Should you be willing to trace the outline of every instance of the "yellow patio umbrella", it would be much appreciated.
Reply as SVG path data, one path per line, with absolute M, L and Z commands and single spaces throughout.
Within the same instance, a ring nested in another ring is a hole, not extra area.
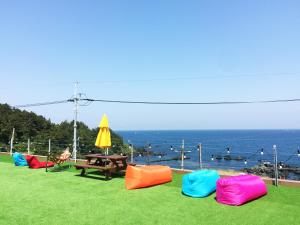
M 107 114 L 104 114 L 101 120 L 99 127 L 100 128 L 97 137 L 95 144 L 95 146 L 102 149 L 106 149 L 106 154 L 108 154 L 108 148 L 111 147 L 111 137 L 109 128 L 108 119 L 106 115 Z

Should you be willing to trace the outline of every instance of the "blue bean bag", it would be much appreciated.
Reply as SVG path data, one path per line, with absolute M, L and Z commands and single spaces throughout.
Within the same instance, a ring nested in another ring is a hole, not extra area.
M 183 176 L 182 191 L 185 195 L 193 197 L 205 197 L 209 195 L 216 190 L 216 183 L 217 181 L 220 177 L 218 173 L 216 171 L 212 170 L 200 170 L 185 175 Z
M 23 155 L 17 152 L 13 154 L 13 160 L 16 166 L 28 166 L 27 162 Z

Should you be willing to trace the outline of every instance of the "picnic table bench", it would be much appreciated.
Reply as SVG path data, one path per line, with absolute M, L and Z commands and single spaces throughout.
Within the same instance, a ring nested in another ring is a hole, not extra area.
M 87 169 L 96 169 L 102 172 L 104 172 L 105 178 L 107 180 L 111 178 L 111 173 L 113 169 L 113 167 L 109 166 L 99 166 L 95 165 L 85 164 L 79 165 L 81 164 L 76 164 L 75 167 L 77 170 L 82 169 L 81 174 L 79 175 L 83 176 L 87 173 Z
M 88 169 L 94 169 L 99 170 L 99 171 L 104 173 L 105 177 L 106 180 L 110 179 L 113 172 L 125 171 L 127 167 L 127 156 L 116 155 L 112 155 L 106 156 L 108 155 L 94 154 L 90 154 L 85 156 L 87 160 L 86 164 L 78 164 L 74 165 L 77 170 L 81 169 L 81 176 L 84 176 L 87 172 Z

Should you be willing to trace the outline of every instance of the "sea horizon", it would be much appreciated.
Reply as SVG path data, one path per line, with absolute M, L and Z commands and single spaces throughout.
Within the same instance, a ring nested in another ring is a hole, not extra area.
M 210 129 L 114 129 L 112 130 L 116 132 L 131 131 L 224 131 L 222 130 L 227 131 L 260 131 L 277 130 L 281 131 L 284 130 L 291 131 L 296 130 L 296 131 L 300 130 L 300 128 L 212 128 Z

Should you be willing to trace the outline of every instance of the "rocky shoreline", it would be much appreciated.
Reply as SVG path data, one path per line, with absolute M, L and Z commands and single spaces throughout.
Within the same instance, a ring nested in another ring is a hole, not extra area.
M 264 162 L 250 168 L 245 168 L 241 170 L 246 173 L 253 174 L 261 176 L 273 178 L 275 177 L 274 168 L 274 164 L 272 164 L 268 162 Z M 298 167 L 286 164 L 279 162 L 278 165 L 278 177 L 281 179 L 287 179 L 291 177 L 293 177 L 293 180 L 300 180 L 300 167 Z

